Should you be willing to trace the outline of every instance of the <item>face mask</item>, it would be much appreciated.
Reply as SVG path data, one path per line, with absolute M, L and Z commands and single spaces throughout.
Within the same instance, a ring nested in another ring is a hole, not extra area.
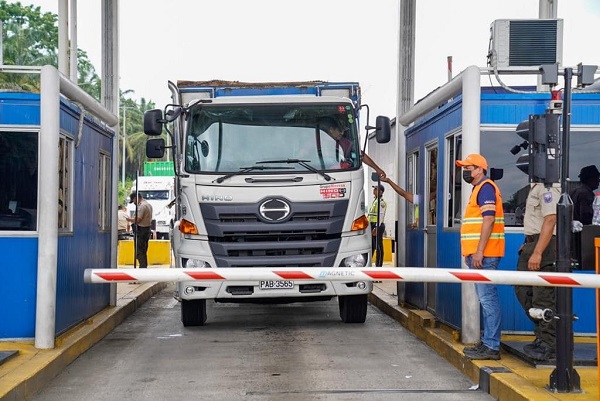
M 474 179 L 472 176 L 472 171 L 468 170 L 463 170 L 462 174 L 463 176 L 464 181 L 470 184 L 471 183 L 472 183 Z

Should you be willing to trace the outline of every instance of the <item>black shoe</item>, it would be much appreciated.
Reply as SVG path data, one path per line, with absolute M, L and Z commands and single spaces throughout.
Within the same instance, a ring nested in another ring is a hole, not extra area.
M 464 353 L 469 359 L 474 360 L 500 360 L 500 354 L 499 350 L 494 350 L 484 345 L 482 345 L 478 350 L 474 351 L 465 351 Z
M 484 344 L 481 341 L 479 342 L 473 346 L 465 347 L 463 348 L 463 352 L 474 352 L 479 351 L 483 346 L 484 348 Z
M 525 354 L 533 359 L 537 361 L 545 361 L 550 362 L 556 359 L 556 354 L 554 348 L 549 347 L 543 343 L 540 343 L 537 348 L 525 350 Z
M 541 340 L 536 338 L 534 341 L 528 344 L 527 344 L 523 347 L 523 351 L 526 352 L 529 350 L 532 350 L 538 348 L 542 342 L 541 341 Z

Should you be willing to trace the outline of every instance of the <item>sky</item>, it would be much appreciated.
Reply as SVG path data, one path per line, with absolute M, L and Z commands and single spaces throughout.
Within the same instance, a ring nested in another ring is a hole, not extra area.
M 363 104 L 369 104 L 371 118 L 377 115 L 395 117 L 397 90 L 399 0 L 306 0 L 299 2 L 275 0 L 229 0 L 209 1 L 187 0 L 120 0 L 120 88 L 132 91 L 131 98 L 152 100 L 161 108 L 171 100 L 167 82 L 181 80 L 201 81 L 215 79 L 256 82 L 271 81 L 355 81 L 361 84 Z M 414 99 L 419 100 L 448 80 L 447 56 L 453 56 L 452 73 L 456 75 L 471 65 L 486 67 L 491 23 L 498 19 L 534 19 L 539 17 L 539 0 L 417 0 Z M 600 65 L 597 41 L 600 36 L 600 0 L 556 0 L 558 4 L 558 18 L 564 19 L 563 66 L 574 66 L 579 63 Z M 101 67 L 100 0 L 79 0 L 78 5 L 78 46 L 87 52 L 98 73 Z M 21 0 L 22 4 L 40 5 L 43 11 L 57 12 L 58 0 Z M 535 78 L 506 77 L 502 80 L 508 84 L 535 84 Z M 489 78 L 485 78 L 482 85 L 490 85 Z

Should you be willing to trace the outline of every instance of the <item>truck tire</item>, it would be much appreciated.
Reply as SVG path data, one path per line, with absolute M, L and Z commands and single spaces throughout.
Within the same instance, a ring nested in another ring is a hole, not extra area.
M 198 300 L 181 300 L 181 319 L 184 327 L 197 326 L 203 326 L 206 321 L 207 317 L 206 310 L 206 299 L 202 299 Z
M 366 294 L 359 294 L 361 295 L 338 296 L 340 316 L 344 323 L 365 323 L 367 313 L 368 295 Z

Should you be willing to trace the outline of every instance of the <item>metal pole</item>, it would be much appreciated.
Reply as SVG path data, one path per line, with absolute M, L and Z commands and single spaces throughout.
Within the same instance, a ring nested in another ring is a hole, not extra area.
M 137 224 L 138 210 L 139 183 L 139 171 L 136 171 L 135 188 L 136 188 L 135 193 L 136 202 L 135 203 L 135 225 L 136 223 L 134 235 L 133 264 L 133 268 L 136 269 L 137 267 L 137 251 L 138 235 L 139 225 Z
M 126 112 L 127 108 L 123 107 L 123 121 L 122 136 L 123 134 L 122 143 L 122 178 L 121 176 L 122 182 L 122 188 L 125 188 L 125 175 L 126 153 Z
M 77 50 L 78 46 L 77 39 L 77 0 L 69 0 L 69 6 L 70 10 L 69 13 L 68 22 L 70 35 L 69 42 L 69 78 L 73 83 L 78 84 L 78 65 Z
M 571 271 L 571 229 L 573 210 L 573 203 L 567 191 L 567 181 L 569 169 L 569 146 L 571 103 L 571 90 L 572 68 L 564 68 L 564 75 L 563 123 L 562 127 L 561 182 L 562 193 L 557 206 L 557 257 L 556 266 L 558 272 L 567 273 Z M 573 367 L 573 354 L 574 344 L 573 335 L 572 288 L 556 288 L 556 367 L 550 376 L 549 388 L 556 392 L 580 392 L 580 377 Z
M 376 251 L 377 255 L 375 261 L 377 267 L 377 261 L 381 258 L 382 263 L 383 265 L 383 259 L 381 256 L 381 250 L 382 244 L 380 244 L 379 237 L 383 235 L 381 232 L 380 221 L 381 212 L 380 214 L 381 208 L 381 198 L 379 193 L 380 191 L 380 178 L 378 174 L 377 185 L 377 207 L 376 230 L 376 235 L 375 239 L 376 247 Z

